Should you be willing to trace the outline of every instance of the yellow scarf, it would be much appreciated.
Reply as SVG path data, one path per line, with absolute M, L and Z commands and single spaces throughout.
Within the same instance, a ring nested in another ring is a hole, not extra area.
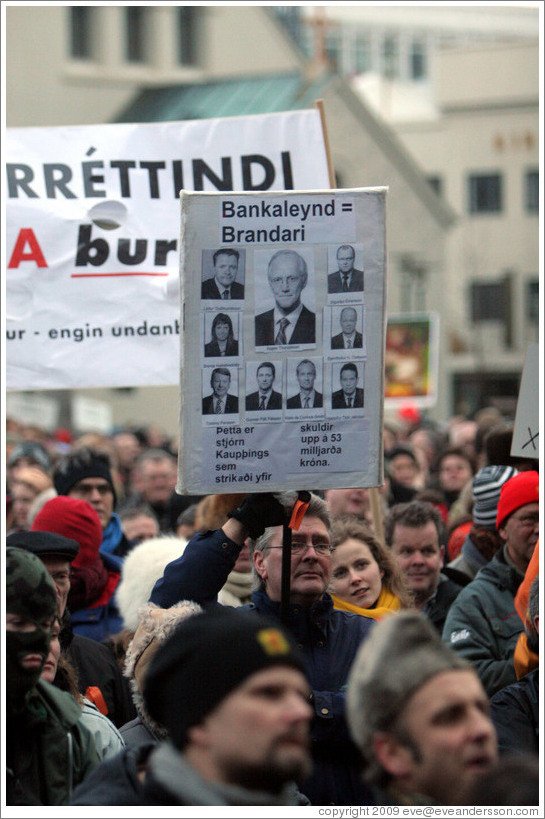
M 384 587 L 383 587 L 376 604 L 375 608 L 363 608 L 352 604 L 333 595 L 332 596 L 334 603 L 334 608 L 338 610 L 342 610 L 379 620 L 384 616 L 390 613 L 400 610 L 401 604 L 398 597 Z

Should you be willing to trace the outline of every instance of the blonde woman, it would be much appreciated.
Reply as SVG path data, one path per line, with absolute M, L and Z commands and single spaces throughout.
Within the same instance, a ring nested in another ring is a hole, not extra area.
M 359 521 L 352 517 L 335 520 L 332 531 L 333 556 L 330 589 L 336 609 L 348 611 L 378 620 L 389 613 L 412 606 L 411 596 L 402 576 L 387 547 L 383 546 L 370 529 Z

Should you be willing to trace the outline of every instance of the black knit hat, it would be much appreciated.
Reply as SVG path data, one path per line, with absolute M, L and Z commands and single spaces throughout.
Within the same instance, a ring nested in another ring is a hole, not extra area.
M 153 719 L 166 727 L 172 743 L 182 750 L 187 741 L 187 731 L 191 726 L 199 724 L 222 700 L 252 674 L 275 665 L 291 666 L 305 674 L 302 658 L 291 636 L 274 621 L 252 613 L 219 606 L 216 608 L 194 616 L 182 622 L 158 650 L 151 663 L 145 679 L 143 694 L 146 707 Z
M 58 495 L 68 495 L 71 489 L 84 478 L 103 478 L 109 483 L 114 497 L 114 507 L 117 501 L 115 489 L 111 473 L 110 461 L 107 454 L 87 448 L 82 448 L 69 453 L 57 464 L 53 476 L 54 485 Z

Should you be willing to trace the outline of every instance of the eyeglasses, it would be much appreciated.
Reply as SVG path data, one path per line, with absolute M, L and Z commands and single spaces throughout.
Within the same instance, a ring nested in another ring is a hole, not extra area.
M 302 556 L 312 547 L 317 555 L 324 556 L 332 554 L 332 548 L 330 544 L 326 543 L 314 543 L 312 544 L 295 542 L 291 544 L 291 556 Z M 282 549 L 284 546 L 268 546 L 267 549 Z

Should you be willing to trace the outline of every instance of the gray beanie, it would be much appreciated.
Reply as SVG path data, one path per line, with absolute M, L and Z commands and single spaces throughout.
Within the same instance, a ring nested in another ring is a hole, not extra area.
M 473 669 L 471 665 L 443 643 L 436 629 L 422 613 L 413 611 L 403 611 L 390 615 L 379 621 L 360 647 L 349 675 L 347 691 L 347 720 L 352 737 L 369 766 L 366 772 L 367 778 L 376 780 L 381 769 L 374 757 L 372 738 L 377 731 L 389 731 L 414 693 L 433 676 L 444 671 Z
M 479 470 L 473 479 L 472 486 L 474 503 L 472 513 L 474 523 L 487 529 L 496 530 L 496 514 L 502 485 L 519 472 L 514 467 L 501 465 L 485 466 Z

